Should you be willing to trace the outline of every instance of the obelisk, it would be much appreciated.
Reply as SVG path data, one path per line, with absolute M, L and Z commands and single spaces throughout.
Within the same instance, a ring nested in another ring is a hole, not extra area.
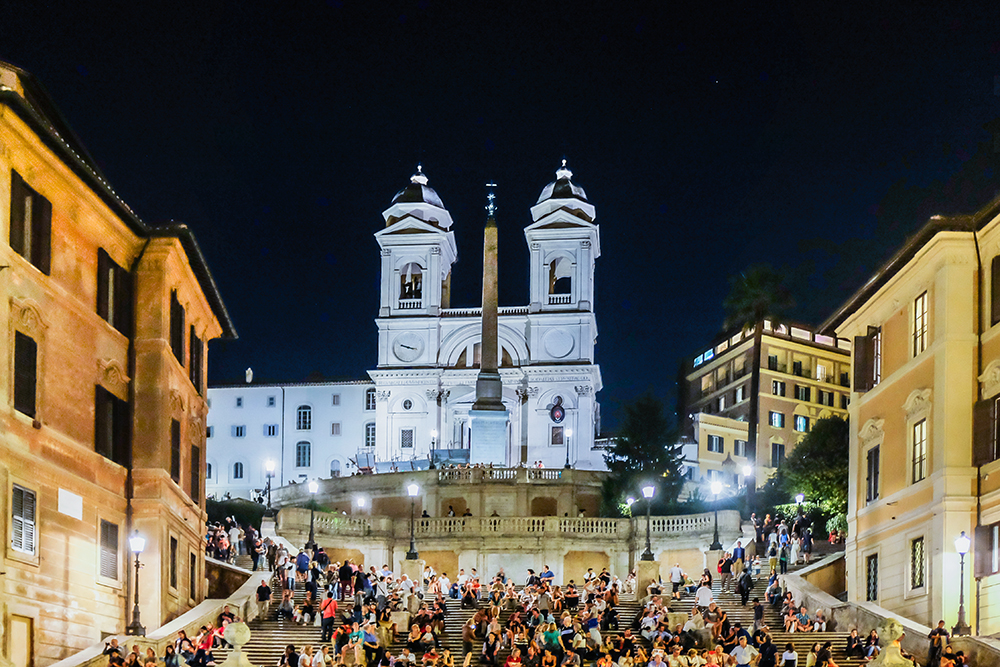
M 506 465 L 508 413 L 502 402 L 502 380 L 498 370 L 498 270 L 497 266 L 498 244 L 495 197 L 493 191 L 494 183 L 489 183 L 487 218 L 484 233 L 484 254 L 481 335 L 480 371 L 476 383 L 476 399 L 470 411 L 471 444 L 470 462 Z

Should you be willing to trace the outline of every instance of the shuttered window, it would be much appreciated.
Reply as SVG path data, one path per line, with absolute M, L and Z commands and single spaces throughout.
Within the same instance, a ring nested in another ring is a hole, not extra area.
M 102 249 L 98 250 L 98 272 L 97 313 L 123 335 L 130 337 L 132 328 L 132 284 L 131 275 L 111 259 L 109 255 Z
M 16 551 L 33 555 L 36 551 L 36 497 L 35 492 L 15 484 L 13 488 L 12 499 L 12 548 Z
M 95 389 L 95 425 L 94 448 L 97 453 L 123 466 L 128 465 L 129 447 L 129 415 L 127 402 L 122 401 L 99 385 Z
M 119 553 L 119 526 L 105 520 L 101 520 L 100 525 L 100 576 L 114 580 L 118 580 L 119 567 L 118 563 Z
M 882 367 L 882 332 L 881 327 L 868 326 L 867 336 L 855 336 L 853 348 L 854 352 L 853 368 L 854 374 L 854 390 L 860 392 L 868 391 L 874 387 L 881 381 Z
M 873 502 L 879 498 L 880 451 L 880 446 L 875 446 L 868 450 L 866 457 L 866 467 L 867 471 L 866 478 L 866 502 Z
M 988 398 L 974 404 L 973 445 L 973 465 L 980 466 L 998 459 L 997 442 L 997 419 L 996 419 L 999 398 Z
M 195 327 L 191 325 L 189 335 L 189 377 L 196 390 L 201 394 L 202 390 L 203 343 L 196 333 Z
M 184 344 L 185 322 L 185 308 L 179 303 L 176 291 L 171 291 L 170 320 L 170 343 L 173 354 L 183 367 L 184 364 Z
M 200 504 L 201 478 L 201 460 L 200 447 L 196 446 L 192 446 L 191 450 L 190 471 L 190 497 L 195 504 Z
M 175 482 L 179 484 L 181 479 L 180 474 L 181 460 L 180 445 L 181 441 L 180 424 L 179 420 L 171 420 L 171 450 L 170 471 L 171 477 Z
M 12 249 L 27 260 L 46 275 L 50 274 L 51 254 L 51 203 L 27 185 L 17 172 L 12 172 L 10 226 L 10 245 Z
M 189 553 L 189 597 L 193 600 L 197 599 L 198 582 L 197 577 L 197 556 L 193 553 Z
M 1000 323 L 1000 255 L 993 257 L 991 264 L 991 326 Z
M 20 332 L 15 332 L 15 341 L 14 360 L 15 364 L 14 373 L 14 408 L 18 411 L 31 417 L 36 417 L 37 347 L 37 343 L 30 337 Z
M 177 561 L 178 551 L 178 540 L 174 537 L 170 537 L 169 544 L 169 587 L 176 589 L 178 577 L 177 576 L 178 565 Z

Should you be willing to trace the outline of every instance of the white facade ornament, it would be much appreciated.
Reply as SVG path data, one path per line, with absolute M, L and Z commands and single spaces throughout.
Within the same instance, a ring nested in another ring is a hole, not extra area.
M 588 396 L 592 395 L 592 386 L 588 385 L 578 385 L 573 388 L 579 396 Z
M 991 397 L 1000 392 L 1000 359 L 994 359 L 985 368 L 983 374 L 979 376 L 978 380 L 982 383 L 983 397 Z
M 932 390 L 929 388 L 913 390 L 904 403 L 902 407 L 907 416 L 907 418 L 911 420 L 928 413 L 931 407 L 930 398 Z
M 382 402 L 386 402 L 390 399 L 391 391 L 389 390 L 380 390 L 376 391 L 376 401 Z
M 537 386 L 529 386 L 527 389 L 527 395 L 533 398 L 539 395 L 540 388 Z
M 862 446 L 867 446 L 883 439 L 884 435 L 883 427 L 884 425 L 884 419 L 874 418 L 869 420 L 860 428 L 858 436 Z

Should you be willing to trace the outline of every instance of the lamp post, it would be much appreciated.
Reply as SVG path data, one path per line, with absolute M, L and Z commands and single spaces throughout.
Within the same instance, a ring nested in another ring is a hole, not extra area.
M 964 563 L 965 557 L 971 547 L 971 541 L 963 530 L 959 537 L 955 539 L 955 547 L 960 556 L 960 585 L 959 589 L 960 595 L 959 601 L 958 622 L 953 628 L 953 635 L 962 636 L 967 636 L 971 634 L 971 628 L 966 621 L 965 617 L 964 596 Z
M 309 539 L 305 546 L 306 549 L 312 551 L 316 549 L 316 544 L 314 536 L 315 495 L 318 490 L 318 484 L 315 480 L 311 480 L 308 484 L 308 489 L 310 493 L 310 526 Z
M 363 497 L 358 497 L 356 500 L 356 504 L 359 509 L 359 510 L 363 510 L 365 508 L 366 504 L 366 499 Z
M 135 556 L 134 569 L 135 567 L 134 592 L 134 604 L 132 614 L 132 621 L 126 628 L 126 634 L 136 636 L 145 636 L 145 629 L 140 622 L 139 597 L 139 571 L 141 567 L 139 556 L 144 549 L 145 539 L 136 530 L 129 539 L 129 545 L 131 550 Z
M 753 473 L 753 468 L 749 465 L 745 465 L 742 470 L 744 479 L 744 486 L 746 486 L 750 483 L 749 479 Z
M 714 523 L 713 542 L 710 546 L 710 550 L 714 551 L 718 551 L 722 549 L 722 546 L 719 540 L 718 521 L 718 511 L 717 504 L 718 498 L 722 490 L 722 483 L 718 481 L 713 481 L 711 485 L 711 491 L 715 497 L 714 508 Z
M 419 492 L 419 487 L 416 483 L 412 483 L 407 486 L 407 491 L 411 501 L 410 533 L 410 545 L 409 550 L 405 556 L 405 560 L 417 560 L 419 555 L 416 549 L 415 542 L 414 522 L 415 502 L 415 498 Z
M 265 516 L 272 517 L 273 515 L 273 511 L 271 503 L 271 492 L 272 478 L 274 477 L 275 463 L 272 459 L 268 459 L 265 463 L 267 482 L 266 486 L 267 498 L 267 507 Z
M 645 549 L 639 560 L 650 561 L 654 560 L 653 554 L 651 549 L 650 530 L 650 513 L 651 501 L 655 491 L 655 487 L 651 485 L 647 485 L 642 488 L 642 492 L 643 496 L 646 500 L 646 534 Z
M 435 469 L 436 467 L 434 457 L 434 453 L 436 449 L 436 441 L 438 436 L 438 432 L 435 428 L 430 431 L 431 439 L 431 451 L 429 459 L 429 469 Z
M 804 501 L 805 497 L 803 493 L 800 493 L 795 496 L 795 499 L 797 506 L 801 507 Z
M 570 439 L 573 433 L 572 429 L 568 428 L 565 430 L 566 436 L 566 458 L 564 468 L 569 469 L 571 468 L 570 461 Z

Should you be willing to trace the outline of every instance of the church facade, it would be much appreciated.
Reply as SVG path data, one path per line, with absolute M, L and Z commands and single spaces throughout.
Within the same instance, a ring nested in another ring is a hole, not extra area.
M 407 186 L 397 193 L 383 215 L 385 226 L 375 234 L 381 254 L 381 269 L 377 366 L 369 372 L 371 385 L 344 387 L 364 409 L 345 411 L 338 421 L 309 419 L 309 428 L 278 436 L 276 429 L 304 426 L 298 416 L 302 410 L 331 409 L 333 383 L 295 384 L 296 405 L 286 404 L 286 392 L 268 392 L 261 384 L 211 388 L 209 456 L 215 463 L 208 485 L 209 493 L 247 495 L 247 489 L 265 482 L 232 484 L 231 473 L 236 462 L 262 472 L 267 458 L 279 463 L 281 481 L 333 476 L 370 468 L 379 471 L 452 463 L 473 463 L 469 419 L 481 357 L 481 308 L 451 308 L 449 288 L 457 252 L 452 216 L 419 167 Z M 594 447 L 601 416 L 596 396 L 602 387 L 600 370 L 594 357 L 597 328 L 594 310 L 594 268 L 601 249 L 595 209 L 564 163 L 531 210 L 531 221 L 524 231 L 530 254 L 530 293 L 527 305 L 499 308 L 498 364 L 503 383 L 503 402 L 510 416 L 504 464 L 604 470 L 603 451 Z M 275 408 L 290 419 L 248 430 L 236 399 L 252 390 L 275 396 Z M 299 443 L 309 443 L 310 457 L 301 457 Z M 256 473 L 251 482 L 264 479 Z

